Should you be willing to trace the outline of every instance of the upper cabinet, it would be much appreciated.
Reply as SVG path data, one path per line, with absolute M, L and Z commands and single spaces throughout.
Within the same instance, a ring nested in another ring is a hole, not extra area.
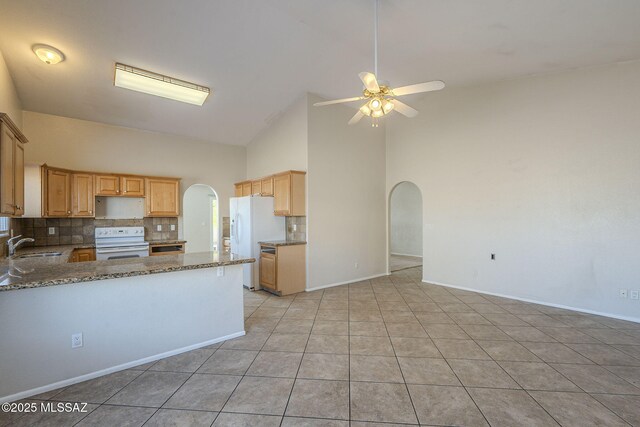
M 116 196 L 120 195 L 120 177 L 115 175 L 95 175 L 95 196 Z
M 141 177 L 124 176 L 120 178 L 121 195 L 131 197 L 145 197 L 145 179 Z
M 274 175 L 251 181 L 244 181 L 235 184 L 235 196 L 240 197 L 253 195 L 255 196 L 274 196 L 274 215 L 281 216 L 306 216 L 306 201 L 305 178 L 306 172 L 292 170 L 280 173 Z
M 83 173 L 73 173 L 71 177 L 72 216 L 77 217 L 91 217 L 95 216 L 94 211 L 95 200 L 94 187 L 94 175 Z
M 42 189 L 43 194 L 42 213 L 44 217 L 66 217 L 71 216 L 71 173 L 68 171 L 43 166 L 42 171 L 43 182 Z
M 28 142 L 25 137 L 5 113 L 0 113 L 0 214 L 14 216 L 21 216 L 24 212 L 24 149 L 23 144 Z
M 305 172 L 295 171 L 287 171 L 273 176 L 274 212 L 275 215 L 282 216 L 302 216 L 306 215 L 305 184 Z
M 60 169 L 43 165 L 41 169 L 42 185 L 42 217 L 95 217 L 95 196 L 138 197 L 145 197 L 145 217 L 176 217 L 180 215 L 179 204 L 179 179 L 175 178 L 150 177 L 110 174 L 98 174 L 91 172 L 83 172 Z
M 274 195 L 273 188 L 273 177 L 271 176 L 266 178 L 261 179 L 261 196 L 272 196 Z
M 179 215 L 179 179 L 155 178 L 145 178 L 146 193 L 145 202 L 145 216 L 150 217 L 167 217 Z

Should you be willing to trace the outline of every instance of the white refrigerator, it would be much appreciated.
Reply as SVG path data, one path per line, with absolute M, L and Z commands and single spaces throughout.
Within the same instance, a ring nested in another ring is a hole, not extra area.
M 259 280 L 260 241 L 286 240 L 285 217 L 274 216 L 274 197 L 257 197 L 247 196 L 230 198 L 230 238 L 231 252 L 245 256 L 250 256 L 256 259 L 255 263 L 242 264 L 243 268 L 243 285 L 249 289 L 256 290 L 260 289 Z

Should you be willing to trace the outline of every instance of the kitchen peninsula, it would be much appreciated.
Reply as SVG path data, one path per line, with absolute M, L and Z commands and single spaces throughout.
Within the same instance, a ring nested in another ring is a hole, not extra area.
M 22 250 L 13 258 L 0 262 L 0 364 L 0 401 L 14 400 L 75 383 L 239 336 L 244 335 L 242 280 L 241 264 L 255 262 L 253 258 L 213 252 L 170 255 L 165 256 L 77 263 L 67 263 L 68 255 L 21 258 L 38 250 Z M 79 347 L 77 341 L 72 343 L 72 335 L 82 334 Z

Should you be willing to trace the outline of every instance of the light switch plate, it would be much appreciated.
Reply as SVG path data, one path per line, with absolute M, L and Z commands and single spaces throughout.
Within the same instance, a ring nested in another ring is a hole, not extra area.
M 55 227 L 48 227 L 48 234 L 51 235 L 55 235 Z
M 631 290 L 630 294 L 630 298 L 634 300 L 638 300 L 640 296 L 640 291 L 638 290 Z
M 158 231 L 162 231 L 162 225 L 158 224 L 156 227 L 157 232 Z
M 175 224 L 171 224 L 170 226 L 170 230 L 173 231 L 175 231 L 176 227 Z

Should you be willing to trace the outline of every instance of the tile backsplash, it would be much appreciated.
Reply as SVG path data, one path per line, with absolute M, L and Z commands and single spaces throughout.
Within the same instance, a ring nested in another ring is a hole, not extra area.
M 113 219 L 75 218 L 18 218 L 11 221 L 11 227 L 14 231 L 14 235 L 34 238 L 35 242 L 24 246 L 46 246 L 70 244 L 93 244 L 95 240 L 95 227 L 106 227 L 145 226 L 145 239 L 150 240 L 178 240 L 178 218 Z M 157 231 L 157 226 L 161 226 L 161 231 Z M 176 230 L 170 230 L 173 224 Z M 54 233 L 49 234 L 50 227 Z
M 286 217 L 286 220 L 287 240 L 306 241 L 306 216 L 298 216 L 294 217 Z M 293 229 L 295 224 L 295 230 Z

